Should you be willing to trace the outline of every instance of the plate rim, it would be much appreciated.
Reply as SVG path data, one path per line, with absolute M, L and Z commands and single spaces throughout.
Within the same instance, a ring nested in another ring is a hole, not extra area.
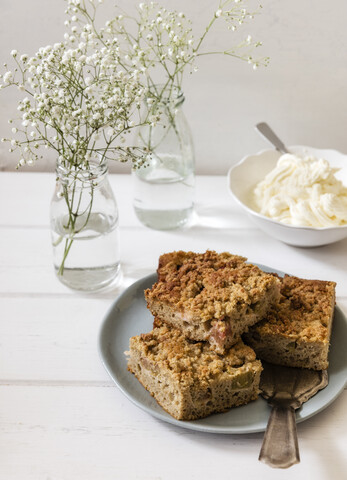
M 140 285 L 152 279 L 155 281 L 157 277 L 157 273 L 153 272 L 137 280 L 127 287 L 120 295 L 115 298 L 105 314 L 99 329 L 98 340 L 98 351 L 102 364 L 113 382 L 127 399 L 142 410 L 148 413 L 161 421 L 183 428 L 196 431 L 203 432 L 203 433 L 240 435 L 245 434 L 260 433 L 265 431 L 266 427 L 254 427 L 246 426 L 243 428 L 239 426 L 235 427 L 228 426 L 224 427 L 219 425 L 214 426 L 202 424 L 191 421 L 178 420 L 170 416 L 166 416 L 162 413 L 152 409 L 132 395 L 128 391 L 123 385 L 118 376 L 112 369 L 108 363 L 104 353 L 103 344 L 104 333 L 108 326 L 113 310 L 121 299 L 128 294 L 130 289 L 135 289 Z M 297 413 L 296 416 L 296 423 L 300 423 L 314 416 L 322 411 L 332 404 L 342 392 L 347 384 L 347 377 L 345 383 L 339 387 L 329 400 L 321 405 L 322 406 L 301 418 Z M 255 265 L 267 271 L 273 271 L 283 275 L 286 273 L 279 270 L 265 265 L 252 262 Z M 346 316 L 338 304 L 335 304 L 335 310 L 347 321 Z M 261 400 L 266 401 L 260 397 L 256 400 Z M 269 413 L 270 414 L 271 409 L 268 405 Z

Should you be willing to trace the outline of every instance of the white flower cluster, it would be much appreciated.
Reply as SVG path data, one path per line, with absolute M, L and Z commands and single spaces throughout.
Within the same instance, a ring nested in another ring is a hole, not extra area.
M 42 48 L 31 58 L 25 54 L 20 56 L 15 49 L 11 53 L 17 68 L 4 72 L 0 89 L 15 86 L 26 95 L 17 107 L 21 115 L 20 124 L 13 132 L 23 139 L 1 139 L 11 143 L 10 151 L 21 150 L 22 157 L 19 163 L 32 163 L 38 160 L 40 147 L 52 148 L 70 165 L 85 165 L 96 152 L 101 152 L 107 159 L 121 155 L 121 161 L 131 158 L 135 163 L 143 161 L 145 151 L 142 156 L 137 149 L 122 145 L 129 130 L 140 123 L 155 126 L 160 120 L 163 99 L 170 102 L 181 86 L 184 72 L 187 66 L 193 71 L 197 70 L 195 63 L 197 56 L 220 53 L 248 61 L 256 69 L 260 63 L 266 64 L 268 59 L 256 60 L 249 54 L 251 49 L 260 45 L 249 34 L 245 40 L 231 49 L 211 52 L 202 51 L 205 38 L 215 23 L 221 19 L 226 21 L 229 29 L 234 30 L 255 15 L 245 8 L 246 0 L 225 0 L 220 2 L 204 32 L 195 40 L 192 31 L 192 23 L 183 13 L 169 10 L 153 2 L 139 4 L 136 18 L 120 13 L 99 29 L 95 21 L 97 6 L 103 0 L 67 0 L 66 12 L 69 17 L 65 24 L 67 29 L 62 42 Z M 146 94 L 148 111 L 141 119 L 140 111 L 142 100 Z
M 11 51 L 16 63 L 16 69 L 6 71 L 2 77 L 1 88 L 16 86 L 27 95 L 17 105 L 21 116 L 20 125 L 11 131 L 17 135 L 19 139 L 1 139 L 10 142 L 10 151 L 21 150 L 19 165 L 32 164 L 39 158 L 39 151 L 42 146 L 55 149 L 59 158 L 64 159 L 66 165 L 86 165 L 91 157 L 97 152 L 104 154 L 106 158 L 117 157 L 118 149 L 123 158 L 125 153 L 135 161 L 139 160 L 136 149 L 120 146 L 125 140 L 125 134 L 139 122 L 138 112 L 146 91 L 140 79 L 141 73 L 136 69 L 125 69 L 122 65 L 116 38 L 105 42 L 100 40 L 89 23 L 81 25 L 73 25 L 65 35 L 63 42 L 41 48 L 33 58 L 23 54 L 19 59 L 17 51 Z M 75 8 L 79 0 L 70 0 L 69 5 Z
M 182 12 L 171 11 L 152 1 L 140 3 L 137 10 L 138 15 L 135 19 L 136 31 L 134 31 L 133 17 L 122 13 L 106 24 L 105 28 L 100 31 L 101 37 L 112 35 L 116 38 L 123 54 L 123 61 L 127 63 L 129 69 L 134 68 L 140 72 L 146 74 L 148 91 L 150 92 L 150 101 L 153 100 L 152 105 L 148 100 L 149 114 L 144 121 L 156 123 L 160 120 L 162 101 L 174 96 L 181 87 L 184 73 L 187 67 L 192 72 L 198 70 L 196 60 L 198 56 L 218 53 L 238 58 L 248 62 L 256 69 L 260 64 L 267 64 L 268 59 L 258 60 L 252 57 L 251 52 L 254 47 L 260 46 L 262 42 L 255 42 L 250 35 L 246 35 L 246 40 L 227 50 L 209 52 L 202 51 L 205 39 L 215 22 L 224 19 L 228 29 L 234 31 L 241 25 L 254 17 L 254 13 L 250 13 L 245 6 L 247 0 L 224 0 L 214 12 L 210 21 L 201 35 L 195 38 L 193 34 L 192 23 Z M 83 14 L 83 8 L 78 12 Z
M 215 18 L 223 17 L 227 24 L 227 28 L 232 31 L 236 31 L 241 26 L 249 20 L 252 20 L 257 12 L 249 12 L 245 5 L 245 0 L 227 0 L 223 5 L 223 9 L 220 9 L 215 12 Z M 268 65 L 269 58 L 265 57 L 261 59 L 254 58 L 251 54 L 252 50 L 262 45 L 262 42 L 254 41 L 251 35 L 247 35 L 245 40 L 226 50 L 221 53 L 242 59 L 248 62 L 253 68 L 255 70 L 261 65 Z M 263 7 L 259 6 L 259 10 Z
M 179 70 L 182 72 L 185 65 L 192 62 L 195 56 L 194 49 L 194 38 L 192 32 L 191 21 L 187 19 L 182 12 L 170 11 L 154 2 L 148 3 L 140 3 L 138 10 L 138 22 L 139 28 L 135 39 L 126 46 L 127 53 L 126 58 L 130 61 L 133 66 L 138 67 L 143 71 L 147 71 L 150 76 L 153 83 L 157 82 L 155 67 L 163 68 L 166 74 L 169 78 L 175 76 Z M 126 19 L 121 15 L 115 17 L 115 19 L 109 23 L 108 27 L 124 40 L 129 39 L 121 33 L 127 31 Z

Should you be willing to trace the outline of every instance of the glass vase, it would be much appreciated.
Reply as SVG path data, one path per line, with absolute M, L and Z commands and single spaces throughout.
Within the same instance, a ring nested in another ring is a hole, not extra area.
M 139 168 L 133 170 L 133 179 L 134 195 L 133 206 L 138 219 L 145 225 L 151 228 L 159 230 L 174 229 L 187 223 L 192 216 L 194 204 L 195 168 L 193 144 L 189 126 L 182 109 L 184 97 L 182 92 L 177 90 L 169 93 L 164 92 L 155 107 L 160 112 L 160 120 L 155 126 L 145 125 L 139 128 L 137 144 L 151 152 L 146 158 L 146 164 Z M 147 106 L 147 110 L 154 107 Z
M 109 183 L 107 165 L 105 161 L 97 159 L 88 162 L 87 166 L 77 167 L 65 166 L 63 162 L 58 162 L 56 169 L 56 186 L 50 208 L 50 221 L 55 273 L 61 282 L 72 289 L 88 292 L 99 290 L 116 281 L 120 274 L 120 251 L 119 244 L 118 211 L 116 201 Z

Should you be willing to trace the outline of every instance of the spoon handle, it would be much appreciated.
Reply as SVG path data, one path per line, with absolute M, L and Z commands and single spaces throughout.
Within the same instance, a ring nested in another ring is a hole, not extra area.
M 295 410 L 291 407 L 285 407 L 273 406 L 268 422 L 259 457 L 259 460 L 274 468 L 287 468 L 295 464 L 300 462 L 295 416 Z
M 281 141 L 269 126 L 267 123 L 263 122 L 259 123 L 254 127 L 279 151 L 283 153 L 289 153 L 289 152 L 282 141 Z

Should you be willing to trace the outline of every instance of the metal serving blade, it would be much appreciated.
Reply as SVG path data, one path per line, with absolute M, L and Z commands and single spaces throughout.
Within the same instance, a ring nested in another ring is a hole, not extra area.
M 319 371 L 275 365 L 262 361 L 264 369 L 261 376 L 260 384 L 261 394 L 268 402 L 273 407 L 269 418 L 260 453 L 259 460 L 275 468 L 287 468 L 295 464 L 300 462 L 300 459 L 296 427 L 295 412 L 302 404 L 308 400 L 320 390 L 326 387 L 328 383 L 328 375 L 326 370 Z
M 260 123 L 256 124 L 255 128 L 256 128 L 258 132 L 276 148 L 279 152 L 284 153 L 290 153 L 284 144 L 265 121 Z

